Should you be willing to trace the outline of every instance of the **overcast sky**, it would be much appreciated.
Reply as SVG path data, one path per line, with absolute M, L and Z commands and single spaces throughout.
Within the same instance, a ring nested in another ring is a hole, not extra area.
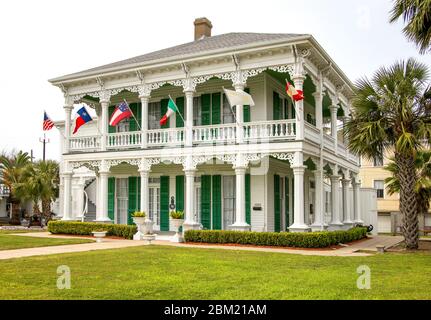
M 295 33 L 311 33 L 353 82 L 359 77 L 372 74 L 378 67 L 413 56 L 431 66 L 431 55 L 420 56 L 412 43 L 407 42 L 401 32 L 402 24 L 389 25 L 388 15 L 392 0 L 289 0 L 241 1 L 222 0 L 214 1 L 192 0 L 179 1 L 105 0 L 15 0 L 0 1 L 1 58 L 0 63 L 0 91 L 3 103 L 0 130 L 0 150 L 13 148 L 29 151 L 33 148 L 36 158 L 42 158 L 42 146 L 38 138 L 42 136 L 42 120 L 44 108 L 54 120 L 64 119 L 64 99 L 60 90 L 48 83 L 48 79 L 183 43 L 193 41 L 193 22 L 195 18 L 205 16 L 213 22 L 213 34 L 232 32 Z M 47 158 L 60 159 L 59 132 L 54 129 L 46 133 L 51 142 L 47 147 Z

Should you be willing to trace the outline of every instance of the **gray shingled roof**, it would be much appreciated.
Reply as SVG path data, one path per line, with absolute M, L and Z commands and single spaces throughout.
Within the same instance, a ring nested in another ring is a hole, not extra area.
M 287 41 L 295 37 L 304 36 L 303 34 L 292 34 L 248 33 L 228 33 L 201 39 L 191 42 L 172 47 L 149 53 L 128 59 L 101 66 L 65 76 L 63 77 L 76 76 L 97 71 L 102 72 L 109 69 L 119 67 L 141 63 L 147 63 L 156 60 L 167 58 L 173 58 L 177 56 L 191 55 L 201 53 L 215 51 L 222 49 L 226 49 L 233 48 L 249 44 L 269 42 L 279 40 L 286 40 Z

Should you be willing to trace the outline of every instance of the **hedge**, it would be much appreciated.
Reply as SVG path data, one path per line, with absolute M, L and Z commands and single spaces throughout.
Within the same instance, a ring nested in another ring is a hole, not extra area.
M 137 232 L 137 228 L 135 225 L 113 224 L 96 223 L 88 222 L 61 221 L 60 221 L 50 221 L 48 224 L 48 231 L 54 234 L 61 234 L 84 235 L 92 235 L 92 231 L 99 230 L 106 230 L 108 236 L 116 236 L 121 237 L 127 239 L 133 239 L 133 235 Z
M 331 231 L 303 233 L 293 233 L 283 232 L 279 233 L 271 232 L 252 232 L 230 231 L 206 230 L 189 230 L 185 232 L 185 242 L 207 243 L 230 244 L 255 245 L 262 246 L 292 247 L 309 248 L 322 248 L 362 239 L 366 237 L 367 232 L 367 228 L 361 227 L 356 227 L 346 231 Z

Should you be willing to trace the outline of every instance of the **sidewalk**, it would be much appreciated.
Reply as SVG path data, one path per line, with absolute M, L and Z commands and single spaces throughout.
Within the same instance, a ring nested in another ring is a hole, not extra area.
M 404 239 L 398 236 L 375 236 L 367 240 L 356 243 L 350 246 L 331 250 L 315 250 L 275 248 L 263 248 L 247 246 L 208 245 L 177 243 L 170 242 L 167 235 L 162 235 L 155 241 L 151 242 L 155 245 L 172 246 L 186 248 L 217 249 L 222 250 L 233 250 L 248 251 L 267 252 L 291 254 L 325 256 L 338 256 L 345 257 L 368 256 L 373 254 L 359 251 L 368 251 L 377 252 L 376 245 L 384 245 L 388 248 L 397 244 Z M 143 246 L 145 244 L 141 241 L 137 241 L 120 239 L 113 239 L 107 238 L 101 243 L 92 243 L 31 248 L 0 251 L 0 260 L 15 258 L 55 254 L 81 252 L 97 250 L 116 249 L 131 247 Z M 13 234 L 19 236 L 57 238 L 84 238 L 88 239 L 88 237 L 73 237 L 65 235 L 52 235 L 47 232 L 39 232 L 35 233 L 27 233 Z

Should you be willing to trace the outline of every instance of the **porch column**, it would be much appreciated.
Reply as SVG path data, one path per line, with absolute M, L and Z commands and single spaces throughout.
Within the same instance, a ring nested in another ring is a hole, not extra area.
M 236 207 L 235 222 L 233 225 L 229 226 L 231 230 L 242 231 L 250 231 L 251 226 L 246 222 L 245 189 L 245 178 L 246 170 L 247 166 L 243 158 L 243 154 L 237 154 L 237 163 L 234 167 L 236 178 Z
M 303 156 L 302 152 L 296 152 L 295 155 L 294 165 L 291 166 L 294 176 L 294 209 L 293 207 L 294 215 L 294 219 L 293 224 L 288 228 L 292 232 L 306 232 L 310 230 L 309 226 L 305 224 L 304 209 L 304 175 L 306 166 L 303 165 Z
M 364 222 L 362 219 L 361 215 L 360 204 L 360 188 L 361 184 L 359 180 L 356 177 L 353 183 L 353 188 L 354 208 L 354 222 L 358 224 L 363 224 Z
M 338 175 L 333 175 L 330 177 L 331 181 L 331 200 L 332 214 L 332 218 L 330 224 L 331 229 L 335 229 L 336 230 L 340 229 L 343 225 L 340 218 L 340 210 L 339 212 L 340 198 L 339 192 L 340 190 L 339 186 L 340 176 Z
M 319 129 L 322 133 L 323 129 L 322 127 L 323 123 L 323 109 L 322 111 L 323 105 L 323 95 L 322 91 L 323 85 L 324 84 L 320 83 L 316 85 L 316 90 L 313 94 L 315 101 L 315 107 L 316 125 L 317 129 Z
M 100 145 L 101 147 L 101 151 L 106 151 L 108 134 L 108 111 L 110 100 L 110 95 L 109 93 L 104 91 L 100 93 L 100 102 L 102 111 L 101 126 L 100 125 L 102 137 L 101 135 L 101 141 Z
M 309 225 L 311 224 L 310 219 L 310 199 L 309 195 L 310 191 L 309 185 L 310 187 L 310 180 L 308 175 L 307 173 L 306 175 L 304 171 L 304 212 L 305 217 L 304 220 L 305 224 Z
M 351 226 L 352 228 L 353 222 L 351 216 L 350 204 L 349 197 L 349 187 L 351 180 L 345 178 L 341 180 L 342 184 L 343 196 L 343 201 L 344 219 L 343 223 L 348 230 Z
M 76 186 L 76 193 L 77 197 L 76 202 L 76 214 L 74 215 L 76 220 L 82 220 L 83 216 L 83 212 L 85 204 L 85 198 L 84 193 L 85 185 L 85 181 L 82 177 L 81 179 L 80 177 L 79 182 Z
M 183 224 L 183 231 L 190 230 L 195 230 L 200 229 L 200 223 L 196 221 L 194 217 L 195 209 L 194 196 L 195 178 L 196 172 L 196 168 L 193 164 L 192 156 L 188 156 L 184 169 L 186 183 L 185 206 L 185 220 Z
M 149 218 L 149 176 L 150 170 L 139 170 L 141 180 L 140 191 L 140 210 L 146 213 L 147 218 Z
M 239 144 L 243 143 L 244 138 L 243 121 L 244 123 L 243 110 L 243 105 L 236 105 L 236 111 L 237 129 L 237 133 L 236 142 Z M 245 84 L 241 83 L 236 83 L 235 82 L 234 87 L 237 92 L 241 92 L 245 89 Z
M 294 102 L 294 103 L 296 107 L 296 140 L 303 140 L 304 138 L 304 128 L 305 124 L 304 111 L 304 101 L 302 100 L 300 101 Z M 305 76 L 301 73 L 294 75 L 293 79 L 294 85 L 297 90 L 303 90 L 303 85 L 305 78 Z
M 330 106 L 331 120 L 331 135 L 335 142 L 334 143 L 335 150 L 337 149 L 338 145 L 337 123 L 337 116 L 338 106 L 333 104 L 333 105 Z
M 193 98 L 195 90 L 195 89 L 191 82 L 191 78 L 186 81 L 188 82 L 184 89 L 184 91 L 186 99 L 186 104 L 185 125 L 184 123 L 185 129 L 185 146 L 190 147 L 193 145 Z
M 71 210 L 71 206 L 72 178 L 72 172 L 63 172 L 64 190 L 64 195 L 63 204 L 64 206 L 63 211 L 63 215 L 62 220 L 68 221 L 73 220 Z
M 147 143 L 148 119 L 148 105 L 150 97 L 150 95 L 140 95 L 141 103 L 141 115 L 142 113 L 141 127 L 142 131 L 141 132 L 141 147 L 144 149 L 148 148 L 147 147 Z
M 113 222 L 108 216 L 108 185 L 109 169 L 102 164 L 101 168 L 99 171 L 99 196 L 97 206 L 96 218 L 96 222 Z
M 312 231 L 321 231 L 325 230 L 328 226 L 324 223 L 324 214 L 323 195 L 324 191 L 323 184 L 323 170 L 318 169 L 313 172 L 315 181 L 315 206 L 314 223 L 311 225 Z
M 67 154 L 68 152 L 69 154 L 70 146 L 71 126 L 71 113 L 73 109 L 73 104 L 70 104 L 66 103 L 65 107 L 64 105 L 65 115 L 65 139 L 63 149 L 63 153 Z

